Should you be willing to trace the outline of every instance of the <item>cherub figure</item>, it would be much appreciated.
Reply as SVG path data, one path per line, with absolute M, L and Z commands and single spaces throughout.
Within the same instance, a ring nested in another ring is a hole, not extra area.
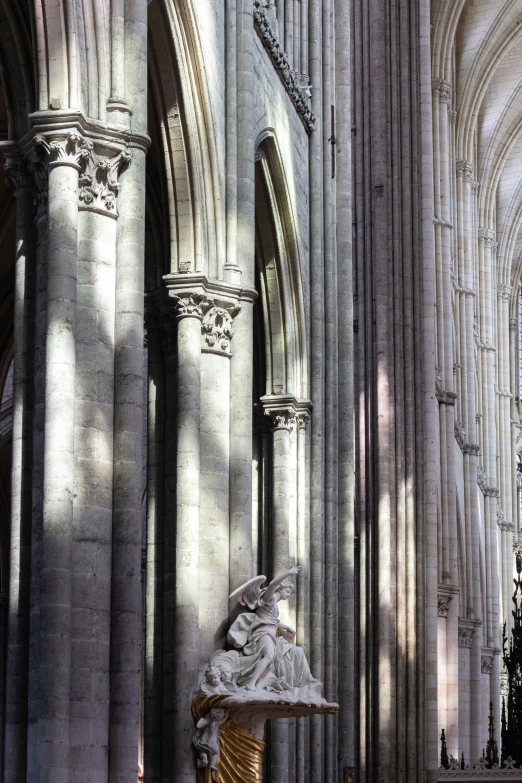
M 279 600 L 287 600 L 295 589 L 294 584 L 287 579 L 298 574 L 299 568 L 295 567 L 276 578 L 264 590 L 260 587 L 266 580 L 266 576 L 258 576 L 243 585 L 231 594 L 230 599 L 237 599 L 240 604 L 252 610 L 240 614 L 230 628 L 227 639 L 229 644 L 242 651 L 238 663 L 239 673 L 237 677 L 237 684 L 250 691 L 265 690 L 282 693 L 287 691 L 292 698 L 317 701 L 321 699 L 322 684 L 312 676 L 303 649 L 289 643 L 281 636 L 276 636 L 279 628 L 295 635 L 294 630 L 280 622 L 278 604 Z
M 211 665 L 206 669 L 204 678 L 200 686 L 201 695 L 207 696 L 226 691 L 222 684 L 220 669 Z
M 204 717 L 199 720 L 197 724 L 197 731 L 193 741 L 197 754 L 197 766 L 201 768 L 209 766 L 215 770 L 219 756 L 219 731 L 221 726 L 227 718 L 227 714 L 226 710 L 219 708 L 214 708 Z
M 220 677 L 222 685 L 225 689 L 232 692 L 237 691 L 237 687 L 233 680 L 233 676 L 232 671 L 229 666 L 223 666 L 220 670 Z

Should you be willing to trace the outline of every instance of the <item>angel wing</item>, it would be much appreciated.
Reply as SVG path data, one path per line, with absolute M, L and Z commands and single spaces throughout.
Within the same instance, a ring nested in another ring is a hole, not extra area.
M 261 586 L 266 582 L 266 578 L 264 575 L 260 575 L 251 579 L 235 590 L 229 597 L 230 600 L 238 601 L 239 605 L 246 606 L 253 612 L 259 604 L 259 600 L 261 592 Z

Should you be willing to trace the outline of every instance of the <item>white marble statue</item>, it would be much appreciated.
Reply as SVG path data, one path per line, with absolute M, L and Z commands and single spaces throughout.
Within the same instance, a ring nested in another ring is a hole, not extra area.
M 232 593 L 230 599 L 234 603 L 246 608 L 237 615 L 228 632 L 227 643 L 233 649 L 216 651 L 212 656 L 195 696 L 194 707 L 198 719 L 196 735 L 193 742 L 196 749 L 198 766 L 216 768 L 219 758 L 219 739 L 221 727 L 226 721 L 244 727 L 257 739 L 263 739 L 265 719 L 305 716 L 313 714 L 336 713 L 338 704 L 326 702 L 322 695 L 322 683 L 312 676 L 303 649 L 289 642 L 295 635 L 295 631 L 280 622 L 278 604 L 279 600 L 287 600 L 295 589 L 289 578 L 298 574 L 300 568 L 294 567 L 275 579 L 265 589 L 266 576 L 258 576 L 250 580 Z
M 299 568 L 295 567 L 276 578 L 263 590 L 262 586 L 266 580 L 266 576 L 259 576 L 250 580 L 231 594 L 230 599 L 238 601 L 240 605 L 248 607 L 251 611 L 242 612 L 230 627 L 227 638 L 229 644 L 241 652 L 236 663 L 235 680 L 239 688 L 253 692 L 266 691 L 283 695 L 290 699 L 316 702 L 322 700 L 322 684 L 312 676 L 303 649 L 287 642 L 283 636 L 278 636 L 278 629 L 295 635 L 294 630 L 280 622 L 278 602 L 289 598 L 296 587 L 287 578 L 298 574 Z

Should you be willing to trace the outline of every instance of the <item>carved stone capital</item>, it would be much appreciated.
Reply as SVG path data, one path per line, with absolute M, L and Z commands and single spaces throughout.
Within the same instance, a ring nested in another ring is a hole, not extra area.
M 475 633 L 474 625 L 459 618 L 458 633 L 458 646 L 464 648 L 471 648 L 473 641 L 473 637 Z
M 210 308 L 214 307 L 214 300 L 199 292 L 179 292 L 179 295 L 172 295 L 171 298 L 174 308 L 174 314 L 177 320 L 189 317 L 196 318 L 202 321 L 203 318 Z
M 34 181 L 26 160 L 19 156 L 7 156 L 3 167 L 6 174 L 6 182 L 14 189 L 15 197 L 24 190 L 28 190 L 32 189 L 34 185 Z
M 479 456 L 480 452 L 480 448 L 479 444 L 467 443 L 465 443 L 463 447 L 463 452 L 466 454 L 475 456 Z
M 432 94 L 434 99 L 439 101 L 439 102 L 447 104 L 448 108 L 451 104 L 451 84 L 445 80 L 438 78 L 440 79 L 432 79 Z
M 311 418 L 311 415 L 309 411 L 303 411 L 297 413 L 297 421 L 298 429 L 303 431 L 307 429 L 309 423 Z
M 79 178 L 80 191 L 79 195 L 80 209 L 88 210 L 116 218 L 118 214 L 117 209 L 117 198 L 120 187 L 118 181 L 119 173 L 130 165 L 132 157 L 129 148 L 125 148 L 111 156 L 100 156 L 93 154 L 86 163 L 85 169 Z
M 436 389 L 436 396 L 439 403 L 447 405 L 454 406 L 457 397 L 456 393 L 442 389 L 438 386 Z
M 507 284 L 499 284 L 497 287 L 497 297 L 505 301 L 509 302 L 511 294 L 512 286 Z
M 495 233 L 493 230 L 485 228 L 479 228 L 479 243 L 484 246 L 492 249 L 496 248 L 497 244 L 495 240 Z
M 227 356 L 231 356 L 231 341 L 234 333 L 233 326 L 233 320 L 241 309 L 240 304 L 219 306 L 213 304 L 206 312 L 203 317 L 202 324 L 202 352 L 213 353 Z
M 449 110 L 448 113 L 448 117 L 451 124 L 456 124 L 457 117 L 458 113 L 456 110 Z
M 297 399 L 291 395 L 267 395 L 261 398 L 260 402 L 263 407 L 265 415 L 269 418 L 272 423 L 272 430 L 281 429 L 291 431 L 297 425 L 301 428 L 305 428 L 309 420 L 312 406 L 310 401 Z
M 294 410 L 290 408 L 278 411 L 274 410 L 265 411 L 265 416 L 268 416 L 272 423 L 272 430 L 281 430 L 292 431 L 296 423 L 296 415 Z
M 481 672 L 484 674 L 491 674 L 493 670 L 494 656 L 490 654 L 481 654 Z
M 473 165 L 471 161 L 463 159 L 456 161 L 456 170 L 457 178 L 464 179 L 462 180 L 469 183 L 473 183 Z
M 438 593 L 438 616 L 440 617 L 447 618 L 448 613 L 450 604 L 453 598 L 453 596 L 449 594 L 442 594 Z
M 49 168 L 62 165 L 66 166 L 70 166 L 80 171 L 83 165 L 88 159 L 92 157 L 93 149 L 93 142 L 86 139 L 82 134 L 75 130 L 69 130 L 65 137 L 58 133 L 40 134 L 35 135 L 33 141 L 35 147 L 46 156 Z

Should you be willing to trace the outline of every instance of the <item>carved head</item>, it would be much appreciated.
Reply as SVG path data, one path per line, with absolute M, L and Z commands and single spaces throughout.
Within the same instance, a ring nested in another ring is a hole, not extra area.
M 232 680 L 232 672 L 230 668 L 228 667 L 222 667 L 221 670 L 221 680 L 224 682 L 228 682 Z
M 218 686 L 220 682 L 221 677 L 220 676 L 220 670 L 216 667 L 211 666 L 207 668 L 205 674 L 205 678 L 208 684 L 214 687 Z
M 280 600 L 287 600 L 295 591 L 295 585 L 291 582 L 286 580 L 280 584 L 279 590 Z

